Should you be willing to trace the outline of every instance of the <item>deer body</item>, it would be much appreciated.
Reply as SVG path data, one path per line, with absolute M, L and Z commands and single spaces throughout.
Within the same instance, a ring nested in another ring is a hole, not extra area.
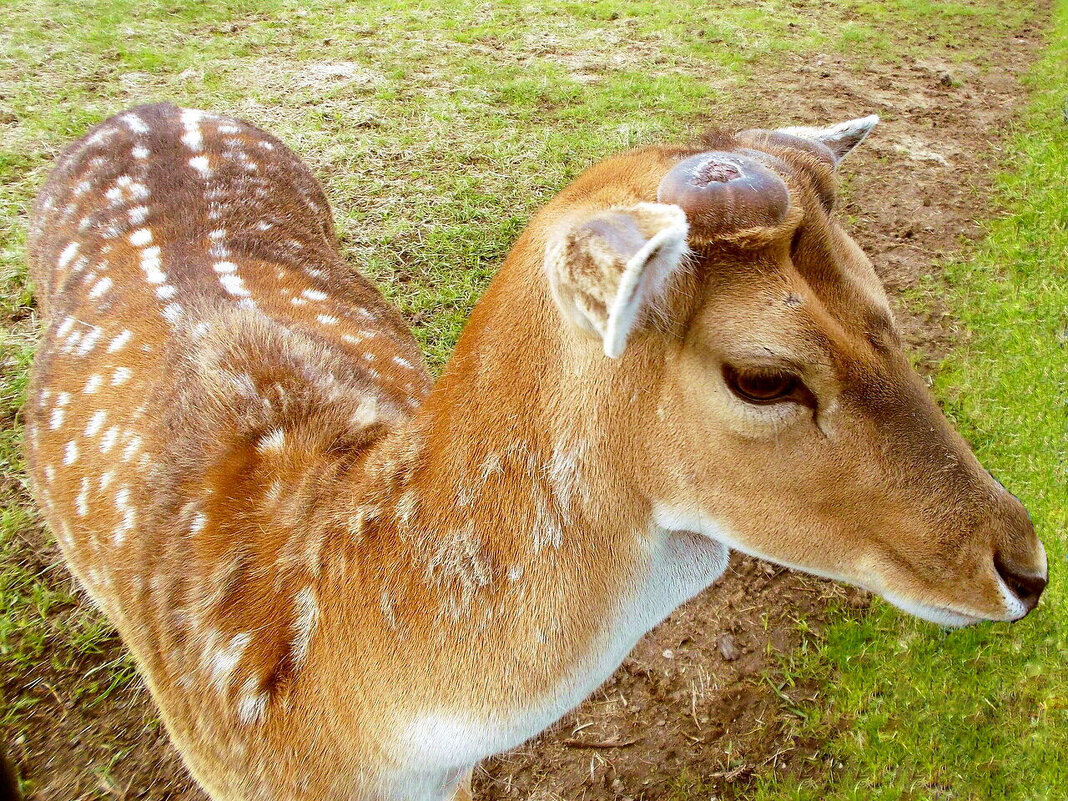
M 392 307 L 338 256 L 327 201 L 306 168 L 279 141 L 239 121 L 167 106 L 147 106 L 107 120 L 64 155 L 37 202 L 29 260 L 47 322 L 26 406 L 28 462 L 36 496 L 73 572 L 130 646 L 172 737 L 196 778 L 215 799 L 443 799 L 464 796 L 463 778 L 480 759 L 529 739 L 583 699 L 612 672 L 642 634 L 723 573 L 730 546 L 872 588 L 929 617 L 954 623 L 1024 614 L 1020 582 L 1044 582 L 1044 556 L 1017 503 L 988 477 L 906 376 L 893 397 L 934 420 L 920 443 L 888 409 L 888 423 L 857 423 L 878 446 L 851 443 L 848 387 L 812 415 L 812 438 L 796 409 L 744 410 L 718 433 L 693 407 L 727 391 L 710 385 L 692 334 L 701 323 L 704 207 L 660 180 L 701 149 L 649 149 L 594 167 L 536 217 L 476 309 L 444 374 L 433 388 L 414 339 Z M 796 227 L 831 225 L 813 210 L 816 184 L 769 142 L 790 189 L 756 183 L 741 189 L 772 198 L 771 221 L 733 200 L 716 219 L 742 215 L 745 235 L 712 259 L 728 277 L 744 263 L 766 265 L 753 294 L 812 314 L 841 348 L 893 386 L 903 364 L 848 342 L 853 321 L 831 301 L 886 316 L 877 282 L 796 273 L 774 274 Z M 952 464 L 959 486 L 927 494 L 968 498 L 967 510 L 951 520 L 885 470 L 863 465 L 898 452 L 902 437 L 913 452 Z M 841 542 L 836 525 L 854 526 L 857 515 L 904 528 L 943 531 L 970 589 L 942 588 L 937 556 L 877 538 Z M 829 474 L 823 483 L 804 470 L 785 483 L 750 463 L 767 430 L 776 431 L 773 453 L 792 446 Z M 830 255 L 794 235 L 798 262 L 860 259 L 846 236 L 829 227 Z M 699 176 L 729 186 L 750 164 L 699 164 Z M 971 559 L 990 561 L 990 538 L 1010 568 L 972 567 Z M 795 520 L 820 542 L 790 535 Z

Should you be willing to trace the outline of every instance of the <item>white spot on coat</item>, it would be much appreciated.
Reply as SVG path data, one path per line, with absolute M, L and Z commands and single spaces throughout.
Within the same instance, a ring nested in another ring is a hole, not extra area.
M 67 335 L 75 323 L 76 321 L 74 317 L 70 316 L 65 318 L 56 331 L 56 336 L 61 338 Z
M 106 418 L 106 411 L 102 410 L 97 410 L 90 418 L 85 429 L 85 436 L 89 437 L 94 436 L 100 431 Z
M 79 244 L 76 242 L 70 242 L 59 255 L 57 262 L 57 266 L 62 269 L 66 267 L 73 259 L 78 252 L 79 248 Z
M 166 306 L 162 311 L 162 315 L 167 322 L 173 325 L 177 324 L 181 318 L 183 310 L 183 308 L 180 304 L 172 303 Z
M 113 338 L 106 349 L 108 353 L 113 353 L 121 349 L 129 342 L 133 335 L 129 329 L 125 329 Z
M 191 109 L 184 109 L 181 114 L 181 121 L 185 130 L 181 138 L 182 141 L 190 150 L 197 151 L 201 150 L 203 143 L 203 137 L 200 128 L 200 123 L 204 115 L 202 111 Z
M 117 510 L 122 514 L 122 518 L 113 535 L 113 540 L 115 545 L 122 545 L 128 532 L 132 530 L 136 521 L 136 511 L 130 503 L 130 492 L 128 487 L 122 487 L 116 492 L 115 499 L 115 505 Z
M 210 162 L 207 156 L 198 156 L 189 159 L 189 165 L 199 173 L 202 177 L 206 178 L 211 175 L 211 171 Z
M 266 695 L 259 691 L 259 679 L 253 675 L 245 681 L 242 687 L 241 695 L 238 702 L 237 709 L 239 719 L 242 723 L 251 724 L 259 720 L 265 708 L 267 699 Z
M 110 290 L 113 285 L 112 278 L 105 276 L 98 280 L 90 290 L 88 294 L 88 299 L 96 299 L 102 296 Z
M 248 289 L 244 286 L 243 281 L 237 274 L 225 274 L 220 276 L 220 282 L 225 290 L 230 294 L 237 296 L 246 297 L 251 294 Z
M 189 533 L 192 535 L 196 535 L 204 529 L 208 521 L 207 515 L 202 512 L 198 512 L 193 518 L 189 528 Z
M 130 234 L 128 240 L 130 244 L 139 247 L 144 247 L 152 243 L 153 237 L 151 229 L 145 228 L 139 228 Z
M 247 646 L 252 638 L 250 632 L 243 632 L 234 636 L 227 645 L 217 650 L 211 662 L 211 680 L 216 689 L 221 690 L 225 689 Z
M 139 134 L 145 134 L 149 132 L 149 126 L 137 115 L 131 112 L 128 112 L 120 118 L 125 125 L 132 131 Z
M 77 349 L 77 356 L 85 356 L 93 349 L 103 333 L 103 329 L 94 326 L 82 339 Z
M 274 430 L 260 439 L 257 448 L 261 453 L 270 451 L 281 452 L 285 445 L 285 431 L 280 428 Z
M 116 426 L 112 426 L 104 433 L 101 439 L 100 450 L 103 453 L 107 453 L 115 444 L 118 438 L 119 432 L 119 428 Z
M 410 490 L 401 495 L 397 503 L 396 510 L 398 520 L 405 525 L 409 524 L 416 512 L 418 505 L 418 497 L 414 491 Z
M 360 402 L 356 410 L 352 415 L 352 419 L 355 424 L 362 427 L 371 425 L 378 419 L 377 414 L 377 400 L 373 397 L 365 397 Z
M 123 461 L 128 461 L 139 452 L 143 441 L 141 436 L 135 434 L 129 441 L 124 449 L 121 457 Z
M 359 345 L 371 336 L 365 333 L 361 333 L 356 335 L 348 334 L 342 334 L 341 339 L 346 342 L 353 345 Z
M 167 279 L 167 275 L 161 268 L 160 248 L 156 246 L 145 249 L 142 253 L 141 260 L 141 267 L 145 274 L 147 281 L 152 284 L 161 284 L 165 283 Z
M 298 665 L 302 663 L 306 657 L 317 620 L 318 616 L 318 605 L 313 589 L 309 587 L 305 587 L 295 595 L 295 604 L 294 637 L 292 646 L 294 662 Z
M 88 478 L 83 478 L 81 481 L 80 490 L 76 498 L 75 502 L 77 514 L 83 517 L 87 515 L 89 510 L 88 505 L 88 498 L 90 486 L 90 482 Z

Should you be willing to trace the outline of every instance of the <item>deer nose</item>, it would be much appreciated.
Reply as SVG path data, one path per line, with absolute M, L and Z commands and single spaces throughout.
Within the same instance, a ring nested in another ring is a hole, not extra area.
M 994 561 L 995 569 L 1008 588 L 1023 604 L 1026 614 L 1034 609 L 1048 582 L 1048 575 L 1039 575 L 1024 573 L 1009 565 L 998 553 Z

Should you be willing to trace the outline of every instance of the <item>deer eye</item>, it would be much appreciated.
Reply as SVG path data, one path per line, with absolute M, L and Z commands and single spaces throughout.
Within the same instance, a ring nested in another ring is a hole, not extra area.
M 809 396 L 810 394 L 796 375 L 779 369 L 771 368 L 736 368 L 725 364 L 724 369 L 724 378 L 731 391 L 741 399 L 754 404 L 767 404 L 790 400 L 802 401 L 802 395 Z

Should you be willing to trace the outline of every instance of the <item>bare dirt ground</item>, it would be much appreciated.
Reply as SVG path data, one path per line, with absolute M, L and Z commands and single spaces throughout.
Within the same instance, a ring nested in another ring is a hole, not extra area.
M 720 798 L 743 798 L 753 773 L 773 769 L 799 773 L 815 768 L 819 746 L 791 735 L 791 707 L 811 697 L 815 687 L 778 687 L 764 677 L 803 640 L 798 619 L 817 632 L 826 623 L 828 598 L 862 609 L 867 603 L 863 594 L 738 557 L 722 581 L 679 610 L 644 639 L 605 686 L 550 731 L 516 751 L 488 761 L 476 774 L 476 796 L 487 800 L 524 799 L 659 799 L 668 795 L 680 776 L 702 777 Z M 860 244 L 869 253 L 894 297 L 919 289 L 940 260 L 982 233 L 975 221 L 989 213 L 985 200 L 1005 127 L 1022 98 L 1017 76 L 1030 63 L 1040 31 L 1031 28 L 1008 35 L 989 69 L 979 70 L 936 59 L 916 61 L 904 56 L 897 66 L 859 66 L 843 57 L 786 61 L 774 73 L 752 81 L 751 114 L 737 123 L 747 128 L 785 118 L 832 121 L 878 111 L 885 121 L 845 166 L 849 200 L 840 211 Z M 32 679 L 36 702 L 10 754 L 22 772 L 33 778 L 37 801 L 63 801 L 91 797 L 192 801 L 205 797 L 193 787 L 157 720 L 140 682 L 96 700 L 79 698 L 87 672 L 122 656 L 117 638 L 110 653 L 87 656 L 83 670 L 52 674 L 45 668 Z M 933 365 L 959 335 L 935 295 L 922 298 L 923 312 L 898 307 L 899 321 L 924 364 Z M 60 574 L 58 554 L 42 540 L 26 543 L 28 568 Z M 26 684 L 25 676 L 5 676 L 3 693 Z M 84 772 L 87 763 L 108 766 L 95 782 Z

